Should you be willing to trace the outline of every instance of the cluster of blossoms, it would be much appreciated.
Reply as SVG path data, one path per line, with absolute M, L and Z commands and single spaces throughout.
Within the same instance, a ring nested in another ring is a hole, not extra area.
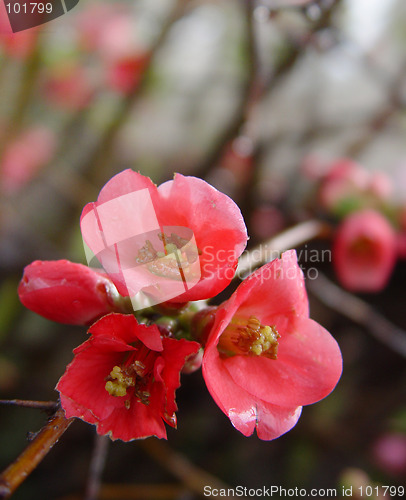
M 207 300 L 217 295 L 231 282 L 233 272 L 249 238 L 239 209 L 232 200 L 202 180 L 177 174 L 174 179 L 157 187 L 150 179 L 127 169 L 112 178 L 102 189 L 96 202 L 87 204 L 81 216 L 81 230 L 88 253 L 101 262 L 104 268 L 95 269 L 67 261 L 37 261 L 27 266 L 18 289 L 20 299 L 26 307 L 52 320 L 64 323 L 90 325 L 88 340 L 74 350 L 74 358 L 57 384 L 61 404 L 67 417 L 77 417 L 97 427 L 98 433 L 126 441 L 149 436 L 166 437 L 166 424 L 176 428 L 176 410 L 175 393 L 180 384 L 180 373 L 189 373 L 201 367 L 208 390 L 219 407 L 239 431 L 248 436 L 256 430 L 258 437 L 265 440 L 274 439 L 291 429 L 297 422 L 303 406 L 319 401 L 332 391 L 341 375 L 342 359 L 338 344 L 325 329 L 310 318 L 304 279 L 293 250 L 258 269 L 239 285 L 230 298 L 218 306 L 207 306 Z
M 65 57 L 51 57 L 52 63 L 47 65 L 44 73 L 42 89 L 44 98 L 52 105 L 68 111 L 76 112 L 88 108 L 99 92 L 108 90 L 121 96 L 125 96 L 132 92 L 137 86 L 149 61 L 149 53 L 146 47 L 142 45 L 138 34 L 140 30 L 132 16 L 128 5 L 119 3 L 112 5 L 102 3 L 88 6 L 74 18 L 74 27 L 72 31 L 71 48 L 71 56 L 68 62 Z
M 305 163 L 305 173 L 317 181 L 317 204 L 329 217 L 333 217 L 339 221 L 333 244 L 333 262 L 338 279 L 345 288 L 355 292 L 376 292 L 382 290 L 387 284 L 394 268 L 397 258 L 406 258 L 406 209 L 393 200 L 393 184 L 390 177 L 382 172 L 370 172 L 354 161 L 345 158 L 337 160 L 329 165 L 312 158 Z
M 62 45 L 54 44 L 44 44 L 42 40 L 43 31 L 41 27 L 23 30 L 17 33 L 12 32 L 5 5 L 0 4 L 0 59 L 9 59 L 20 65 L 28 64 L 28 60 L 34 57 L 40 60 L 38 86 L 40 95 L 52 113 L 59 112 L 74 114 L 84 111 L 97 102 L 98 97 L 107 91 L 123 99 L 138 87 L 150 59 L 150 48 L 142 43 L 141 29 L 128 4 L 119 2 L 112 5 L 105 3 L 89 5 L 73 16 L 72 28 Z M 56 137 L 51 128 L 33 124 L 21 130 L 17 130 L 7 139 L 0 164 L 0 191 L 8 196 L 16 195 L 47 166 L 55 151 Z M 8 125 L 0 121 L 0 137 L 7 134 Z

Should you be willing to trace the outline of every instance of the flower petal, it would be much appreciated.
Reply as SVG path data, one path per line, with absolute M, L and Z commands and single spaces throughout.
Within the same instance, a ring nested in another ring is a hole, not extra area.
M 263 324 L 272 325 L 274 317 L 309 316 L 308 300 L 304 282 L 303 273 L 298 264 L 295 249 L 283 253 L 280 259 L 276 259 L 260 268 L 250 275 L 238 288 L 235 292 L 238 298 L 238 315 L 248 317 L 252 315 L 257 316 Z
M 216 350 L 212 349 L 205 353 L 205 359 L 203 365 L 203 373 L 208 389 L 216 403 L 229 418 L 234 427 L 247 437 L 256 430 L 259 438 L 265 440 L 275 439 L 290 430 L 297 422 L 301 413 L 301 407 L 287 408 L 274 405 L 260 400 L 236 384 L 224 366 Z
M 141 404 L 132 404 L 129 409 L 115 408 L 108 417 L 98 422 L 97 429 L 98 433 L 102 435 L 109 434 L 113 440 L 118 439 L 124 441 L 128 441 L 154 436 L 166 439 L 167 436 L 165 426 L 160 415 L 151 411 L 148 406 Z
M 164 349 L 162 354 L 165 364 L 162 373 L 162 377 L 165 382 L 166 392 L 166 412 L 170 415 L 177 410 L 177 406 L 175 402 L 175 391 L 180 385 L 180 372 L 189 356 L 197 353 L 200 348 L 200 344 L 183 339 L 177 340 L 169 338 L 164 338 L 163 343 Z
M 278 360 L 273 360 L 265 357 L 247 356 L 236 356 L 223 360 L 224 365 L 237 385 L 263 401 L 270 403 L 288 407 L 301 406 L 314 403 L 325 397 L 333 390 L 341 375 L 342 369 L 342 357 L 337 343 L 327 330 L 309 318 L 297 318 L 292 326 L 293 330 L 289 332 L 282 332 L 278 352 Z
M 296 424 L 301 414 L 302 408 L 301 406 L 294 408 L 285 408 L 260 401 L 257 405 L 257 424 L 256 429 L 258 437 L 263 440 L 271 440 L 279 437 L 293 428 Z
M 65 398 L 69 398 L 75 404 L 76 409 L 85 408 L 97 419 L 104 419 L 113 411 L 115 407 L 123 405 L 121 398 L 116 398 L 109 395 L 105 388 L 105 381 L 112 369 L 116 364 L 120 364 L 122 357 L 121 353 L 113 350 L 107 352 L 105 342 L 102 349 L 98 349 L 94 337 L 82 344 L 82 349 L 76 353 L 74 360 L 69 364 L 64 374 L 59 381 L 56 388 Z M 84 419 L 88 413 L 83 411 L 73 415 L 68 412 L 73 411 L 73 403 L 68 408 L 64 408 L 70 416 L 76 416 Z M 114 342 L 112 342 L 110 347 L 114 347 Z
M 224 289 L 234 277 L 237 260 L 245 248 L 248 239 L 245 224 L 240 210 L 233 200 L 204 181 L 195 177 L 176 174 L 173 181 L 169 181 L 159 186 L 158 190 L 160 198 L 159 212 L 159 219 L 165 226 L 181 226 L 190 228 L 194 233 L 197 246 L 200 252 L 199 256 L 201 267 L 201 281 L 192 288 L 172 301 L 181 302 L 191 300 L 197 300 L 212 297 Z

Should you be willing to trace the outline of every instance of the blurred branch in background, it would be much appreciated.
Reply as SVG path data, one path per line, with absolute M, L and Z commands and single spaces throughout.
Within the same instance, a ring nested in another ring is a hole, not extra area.
M 350 319 L 364 328 L 378 340 L 400 355 L 406 358 L 406 331 L 397 327 L 380 314 L 371 306 L 367 303 L 359 298 L 345 291 L 330 281 L 320 272 L 317 278 L 308 282 L 308 289 L 324 304 L 338 313 Z
M 55 325 L 22 310 L 15 291 L 24 266 L 35 259 L 84 258 L 78 223 L 84 203 L 94 199 L 106 180 L 124 168 L 139 170 L 157 182 L 169 179 L 175 171 L 202 177 L 238 201 L 248 226 L 253 250 L 242 257 L 236 275 L 241 278 L 279 252 L 294 247 L 316 252 L 330 244 L 337 221 L 321 212 L 315 181 L 303 178 L 301 168 L 307 154 L 331 158 L 351 156 L 371 170 L 382 170 L 395 179 L 394 202 L 405 205 L 405 37 L 406 11 L 404 1 L 319 0 L 300 7 L 284 0 L 158 1 L 83 1 L 50 30 L 36 31 L 27 54 L 17 56 L 1 41 L 0 146 L 0 273 L 2 280 L 0 291 L 0 394 L 6 400 L 0 416 L 0 461 L 6 465 L 26 443 L 21 435 L 38 424 L 34 417 L 21 416 L 16 406 L 53 410 L 53 388 L 72 355 L 70 351 L 82 341 L 84 332 Z M 317 262 L 318 278 L 305 283 L 317 299 L 314 309 L 337 338 L 344 352 L 344 376 L 335 392 L 325 402 L 308 408 L 293 432 L 269 444 L 240 437 L 207 396 L 198 374 L 192 375 L 179 392 L 179 407 L 183 410 L 178 431 L 170 436 L 172 448 L 150 439 L 135 446 L 112 443 L 107 456 L 106 439 L 96 439 L 93 458 L 89 456 L 95 433 L 77 423 L 53 452 L 53 460 L 45 460 L 15 496 L 24 500 L 42 498 L 47 484 L 49 498 L 77 499 L 87 483 L 87 498 L 199 498 L 205 484 L 226 489 L 228 484 L 336 487 L 348 467 L 363 468 L 374 483 L 401 484 L 406 466 L 392 461 L 405 450 L 400 439 L 386 453 L 376 451 L 376 441 L 388 433 L 406 434 L 404 288 L 404 261 L 399 264 L 387 289 L 363 299 L 342 290 L 328 278 L 331 263 Z M 110 67 L 112 54 L 122 46 L 118 66 Z M 382 30 L 370 42 L 369 31 L 373 23 Z M 17 464 L 29 464 L 25 457 L 12 467 L 14 477 L 21 477 Z M 121 87 L 111 84 L 118 74 Z M 45 401 L 23 401 L 33 396 Z

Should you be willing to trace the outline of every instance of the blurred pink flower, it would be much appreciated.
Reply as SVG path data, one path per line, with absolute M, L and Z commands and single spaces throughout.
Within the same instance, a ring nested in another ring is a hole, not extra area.
M 115 4 L 114 8 L 103 3 L 103 5 L 92 6 L 83 12 L 78 21 L 79 39 L 85 49 L 94 51 L 99 55 L 102 71 L 105 76 L 105 84 L 117 92 L 125 94 L 129 92 L 137 85 L 149 59 L 148 51 L 142 46 L 134 19 L 129 13 L 128 6 L 121 4 Z
M 315 403 L 329 394 L 338 382 L 342 369 L 342 359 L 339 347 L 333 337 L 321 326 L 309 318 L 308 302 L 303 275 L 298 265 L 295 251 L 288 251 L 283 254 L 281 259 L 276 259 L 251 274 L 237 289 L 231 297 L 214 311 L 210 310 L 208 314 L 215 320 L 209 331 L 203 358 L 203 374 L 207 387 L 215 401 L 237 429 L 245 435 L 251 435 L 256 428 L 259 439 L 271 440 L 290 430 L 297 422 L 303 405 Z
M 141 79 L 142 74 L 149 60 L 148 54 L 140 54 L 134 56 L 121 59 L 106 64 L 105 70 L 106 72 L 107 85 L 116 91 L 124 94 L 128 93 L 137 86 Z
M 394 230 L 385 217 L 373 210 L 368 209 L 349 215 L 340 225 L 335 236 L 333 247 L 333 263 L 339 281 L 347 289 L 358 292 L 376 292 L 384 288 L 388 281 L 396 261 L 396 238 Z
M 368 172 L 361 166 L 357 162 L 344 158 L 336 161 L 332 164 L 326 174 L 322 179 L 319 189 L 319 198 L 321 206 L 325 209 L 334 213 L 342 214 L 360 208 L 361 201 L 360 194 L 368 188 L 369 178 Z
M 8 193 L 13 193 L 23 188 L 29 181 L 35 177 L 42 167 L 44 167 L 52 158 L 55 148 L 56 142 L 56 138 L 50 129 L 40 126 L 36 126 L 22 132 L 17 138 L 6 147 L 0 166 L 0 185 L 2 190 Z
M 35 47 L 35 42 L 38 35 L 38 29 L 34 28 L 14 33 L 11 28 L 6 9 L 5 2 L 0 2 L 0 49 L 4 51 L 10 57 L 19 59 L 23 59 L 32 53 Z
M 333 162 L 323 175 L 320 176 L 319 195 L 319 200 L 322 207 L 326 210 L 338 216 L 344 216 L 359 209 L 370 208 L 379 208 L 384 203 L 389 200 L 393 192 L 393 184 L 392 180 L 386 173 L 381 171 L 371 172 L 352 160 L 344 158 Z
M 406 435 L 401 433 L 396 433 L 392 432 L 381 435 L 375 442 L 372 448 L 372 456 L 374 461 L 378 467 L 388 474 L 395 477 L 406 477 Z
M 52 69 L 50 73 L 45 80 L 43 85 L 43 89 L 45 97 L 52 104 L 73 111 L 77 111 L 86 107 L 91 101 L 94 91 L 94 87 L 91 82 L 89 77 L 84 68 L 78 65 L 74 65 L 64 64 Z
M 386 201 L 384 200 L 389 200 L 393 193 L 394 189 L 393 182 L 391 178 L 384 172 L 381 171 L 371 172 L 368 186 L 368 190 L 371 195 L 379 200 Z
M 264 240 L 273 236 L 284 229 L 286 222 L 282 211 L 275 207 L 270 205 L 263 205 L 254 210 L 251 216 L 251 224 L 253 236 L 260 240 Z

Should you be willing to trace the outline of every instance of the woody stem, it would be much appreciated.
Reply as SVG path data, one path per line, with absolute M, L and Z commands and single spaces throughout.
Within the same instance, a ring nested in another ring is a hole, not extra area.
M 61 407 L 42 429 L 15 461 L 6 468 L 0 476 L 0 499 L 4 499 L 9 498 L 18 487 L 43 459 L 71 424 L 74 419 L 66 419 L 63 411 Z
M 324 222 L 316 220 L 311 220 L 299 224 L 280 233 L 252 250 L 247 252 L 240 258 L 235 277 L 244 278 L 259 266 L 269 262 L 279 256 L 281 252 L 298 246 L 315 238 L 328 236 L 331 230 L 330 226 Z

